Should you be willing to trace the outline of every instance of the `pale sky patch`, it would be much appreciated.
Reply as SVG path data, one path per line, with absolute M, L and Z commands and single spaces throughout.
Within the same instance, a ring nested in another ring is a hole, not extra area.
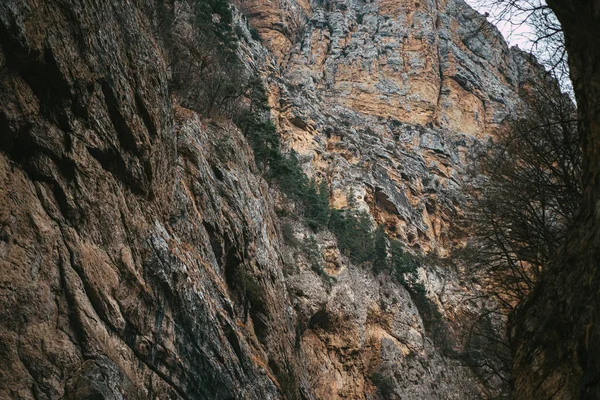
M 493 0 L 464 0 L 473 8 L 483 15 L 488 14 L 487 20 L 496 26 L 503 35 L 509 46 L 517 46 L 522 50 L 534 54 L 541 63 L 548 69 L 553 69 L 555 77 L 559 80 L 562 90 L 573 97 L 571 82 L 568 75 L 568 67 L 566 62 L 557 63 L 562 49 L 557 47 L 557 39 L 545 40 L 535 43 L 539 33 L 530 22 L 537 16 L 540 21 L 539 14 L 535 15 L 531 12 L 507 8 L 505 1 Z M 522 6 L 535 7 L 546 4 L 544 0 L 523 0 Z M 552 12 L 548 10 L 550 15 L 549 20 L 558 27 L 558 22 Z
M 534 38 L 534 30 L 527 24 L 525 15 L 514 13 L 510 15 L 505 15 L 504 6 L 499 6 L 496 2 L 488 0 L 464 0 L 482 15 L 489 14 L 487 18 L 489 22 L 493 23 L 500 31 L 510 46 L 516 45 L 523 50 L 527 51 L 531 51 Z

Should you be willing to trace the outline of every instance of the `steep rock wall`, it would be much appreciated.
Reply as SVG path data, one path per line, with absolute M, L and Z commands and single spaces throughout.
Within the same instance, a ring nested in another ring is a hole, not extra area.
M 9 0 L 0 4 L 0 170 L 0 262 L 3 273 L 0 288 L 0 397 L 66 399 L 177 398 L 191 399 L 340 398 L 480 398 L 486 390 L 471 370 L 436 347 L 408 290 L 385 274 L 376 277 L 366 268 L 351 264 L 340 252 L 331 233 L 318 233 L 318 249 L 327 265 L 326 279 L 313 271 L 305 251 L 282 243 L 280 219 L 273 210 L 282 197 L 258 175 L 247 141 L 229 121 L 202 120 L 194 112 L 179 107 L 168 91 L 166 62 L 149 17 L 154 11 L 154 2 L 34 1 Z M 269 85 L 272 115 L 287 146 L 298 151 L 308 174 L 328 180 L 332 205 L 344 208 L 348 191 L 391 234 L 417 250 L 445 255 L 461 237 L 451 231 L 453 217 L 460 212 L 462 176 L 480 139 L 492 133 L 518 100 L 518 87 L 528 79 L 528 60 L 518 51 L 508 50 L 496 31 L 474 31 L 484 20 L 463 3 L 297 3 L 284 0 L 277 2 L 250 1 L 239 4 L 259 30 L 267 49 L 253 40 L 243 26 L 248 46 L 243 49 Z M 472 284 L 435 265 L 424 265 L 418 273 L 430 297 L 457 333 L 474 304 L 464 305 L 460 293 L 474 291 Z M 301 221 L 292 221 L 294 235 L 300 239 L 312 234 Z
M 371 209 L 376 220 L 387 225 L 394 234 L 408 244 L 444 255 L 453 247 L 452 221 L 462 201 L 461 186 L 471 159 L 519 103 L 519 90 L 531 81 L 540 79 L 540 66 L 518 48 L 509 49 L 497 30 L 461 0 L 441 2 L 378 2 L 344 1 L 299 3 L 289 0 L 283 10 L 305 10 L 302 35 L 289 36 L 283 48 L 267 34 L 264 42 L 274 55 L 286 54 L 277 60 L 280 68 L 272 86 L 272 105 L 276 120 L 287 143 L 305 158 L 307 168 L 330 180 L 333 206 L 343 207 L 348 189 L 353 191 L 364 209 Z M 262 10 L 262 1 L 244 1 L 241 8 L 248 10 L 250 23 L 279 32 L 277 27 L 288 26 L 288 13 L 272 14 Z
M 336 208 L 346 208 L 348 195 L 394 237 L 416 250 L 445 257 L 461 244 L 468 233 L 459 231 L 456 222 L 466 201 L 462 188 L 469 178 L 467 172 L 474 158 L 519 103 L 519 92 L 532 83 L 545 81 L 543 69 L 530 57 L 516 48 L 509 49 L 497 30 L 462 1 L 434 2 L 362 2 L 358 1 L 304 2 L 289 1 L 281 10 L 294 10 L 294 14 L 274 14 L 263 11 L 263 1 L 246 1 L 241 3 L 251 22 L 258 27 L 279 68 L 265 73 L 270 78 L 271 103 L 276 122 L 287 145 L 298 152 L 309 174 L 328 181 L 331 203 Z M 326 309 L 335 321 L 348 321 L 331 333 L 321 329 L 306 331 L 305 355 L 328 349 L 354 367 L 358 364 L 347 356 L 347 343 L 353 344 L 365 373 L 343 370 L 330 361 L 334 357 L 323 357 L 314 365 L 322 370 L 323 390 L 331 390 L 331 382 L 361 382 L 361 377 L 377 372 L 393 379 L 393 393 L 410 398 L 436 398 L 438 389 L 443 397 L 498 396 L 484 390 L 462 362 L 437 349 L 432 354 L 422 349 L 416 359 L 422 365 L 456 365 L 455 383 L 443 389 L 427 388 L 427 382 L 449 382 L 432 368 L 411 386 L 402 375 L 411 369 L 408 357 L 385 358 L 412 348 L 423 349 L 411 334 L 389 323 L 389 308 L 372 305 L 365 318 L 337 304 L 347 299 L 331 301 L 328 297 Z M 461 353 L 461 336 L 484 305 L 471 299 L 478 296 L 478 286 L 433 262 L 420 270 L 419 278 L 450 326 L 449 347 Z M 280 47 L 281 39 L 291 15 L 297 20 L 297 12 L 304 12 L 304 25 Z M 319 291 L 302 289 L 301 303 L 318 304 Z M 361 298 L 361 290 L 350 284 L 348 298 Z M 335 267 L 330 275 L 338 278 L 331 291 L 341 290 L 340 277 Z M 387 293 L 381 286 L 370 284 L 373 293 Z M 361 344 L 364 331 L 374 346 Z M 336 398 L 334 392 L 318 392 L 326 398 Z M 414 304 L 413 298 L 391 303 Z M 426 331 L 423 337 L 430 341 L 435 333 Z M 349 398 L 361 397 L 354 391 Z M 355 267 L 347 266 L 349 276 Z
M 0 5 L 2 107 L 0 113 L 2 135 L 1 158 L 1 283 L 0 398 L 92 399 L 151 398 L 280 398 L 274 370 L 303 378 L 296 366 L 302 358 L 294 353 L 294 317 L 288 309 L 275 226 L 266 183 L 255 172 L 249 147 L 235 126 L 203 123 L 191 112 L 174 107 L 167 89 L 165 64 L 142 9 L 131 2 L 55 2 L 47 3 L 12 1 Z M 246 318 L 231 286 L 240 270 L 263 289 Z

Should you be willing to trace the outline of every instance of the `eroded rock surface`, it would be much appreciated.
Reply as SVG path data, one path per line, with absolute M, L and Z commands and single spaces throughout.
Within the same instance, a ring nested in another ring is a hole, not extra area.
M 16 1 L 0 5 L 2 33 L 2 87 L 1 220 L 2 306 L 0 398 L 279 398 L 274 370 L 295 372 L 299 357 L 293 353 L 294 317 L 290 311 L 282 273 L 276 231 L 266 183 L 255 172 L 247 143 L 233 125 L 210 125 L 199 120 L 194 113 L 174 107 L 167 89 L 165 65 L 141 9 L 130 3 L 124 8 L 108 2 L 38 3 Z M 243 271 L 265 289 L 244 320 L 231 285 L 238 271 Z M 278 356 L 270 364 L 268 352 Z
M 280 219 L 273 210 L 282 197 L 258 175 L 248 143 L 232 122 L 205 120 L 178 105 L 167 89 L 167 64 L 148 16 L 154 12 L 154 2 L 6 0 L 0 4 L 0 326 L 0 398 L 23 399 L 266 399 L 481 398 L 483 385 L 467 367 L 447 356 L 433 341 L 408 290 L 385 274 L 374 276 L 368 268 L 352 265 L 339 251 L 331 233 L 318 233 L 318 249 L 327 266 L 324 277 L 312 270 L 305 251 L 283 244 Z M 307 173 L 328 181 L 333 207 L 345 207 L 348 193 L 395 237 L 417 250 L 444 256 L 461 237 L 452 233 L 452 222 L 463 201 L 460 187 L 471 155 L 498 126 L 518 101 L 518 88 L 530 78 L 529 61 L 517 50 L 508 49 L 496 30 L 478 30 L 485 20 L 459 0 L 443 2 L 308 2 L 251 0 L 238 5 L 260 32 L 265 48 L 255 41 L 243 49 L 268 83 L 273 118 L 287 147 L 297 149 Z M 468 310 L 458 294 L 474 289 L 437 265 L 424 265 L 418 273 L 429 296 L 457 333 Z M 292 230 L 299 239 L 313 234 L 298 220 Z
M 243 6 L 250 11 L 250 21 L 265 30 L 265 45 L 271 50 L 280 66 L 271 91 L 273 110 L 283 136 L 289 145 L 306 158 L 308 169 L 330 180 L 333 206 L 343 207 L 348 190 L 353 191 L 364 209 L 370 209 L 378 222 L 386 224 L 391 232 L 410 245 L 445 255 L 453 245 L 452 222 L 461 203 L 461 186 L 471 159 L 519 103 L 519 91 L 532 80 L 539 79 L 540 67 L 518 48 L 509 49 L 497 30 L 461 0 L 441 2 L 361 2 L 347 1 L 300 3 L 289 0 L 284 10 L 305 10 L 302 35 L 289 35 L 285 46 L 280 46 L 280 40 L 271 40 L 270 31 L 282 35 L 277 27 L 288 26 L 288 13 L 266 13 L 260 0 L 244 2 Z

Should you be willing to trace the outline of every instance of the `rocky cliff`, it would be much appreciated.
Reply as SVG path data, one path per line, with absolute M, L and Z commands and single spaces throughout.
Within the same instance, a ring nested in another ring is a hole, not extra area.
M 169 66 L 154 22 L 157 5 L 152 1 L 7 1 L 0 3 L 0 261 L 0 397 L 10 399 L 262 399 L 483 398 L 502 392 L 501 386 L 487 385 L 477 373 L 442 348 L 434 337 L 413 294 L 387 274 L 375 275 L 369 268 L 351 263 L 338 249 L 335 237 L 327 230 L 314 234 L 301 220 L 287 219 L 274 211 L 286 206 L 285 196 L 261 177 L 246 138 L 230 120 L 202 118 L 180 105 L 168 88 Z M 414 252 L 444 256 L 465 237 L 452 224 L 464 201 L 461 189 L 471 153 L 496 130 L 519 101 L 518 92 L 535 74 L 535 68 L 520 51 L 508 48 L 499 34 L 461 0 L 442 2 L 339 1 L 309 2 L 251 0 L 236 4 L 260 34 L 263 45 L 252 38 L 241 17 L 242 51 L 267 84 L 272 119 L 286 148 L 297 150 L 306 174 L 327 182 L 332 207 L 345 208 L 349 198 Z M 417 278 L 447 327 L 448 348 L 461 350 L 460 334 L 479 303 L 463 299 L 478 288 L 432 260 L 420 266 Z M 321 274 L 311 269 L 308 251 L 285 242 L 282 227 L 285 222 L 296 240 L 313 237 L 326 268 Z
M 300 3 L 267 4 L 289 12 L 275 12 L 260 1 L 245 1 L 240 7 L 249 13 L 251 23 L 257 25 L 273 55 L 286 54 L 276 59 L 285 86 L 278 85 L 273 91 L 273 109 L 282 134 L 291 147 L 311 161 L 310 165 L 318 173 L 325 173 L 331 183 L 332 201 L 336 207 L 344 206 L 344 192 L 351 186 L 365 207 L 370 207 L 376 220 L 383 222 L 407 243 L 443 254 L 452 246 L 449 228 L 452 213 L 460 202 L 461 173 L 479 140 L 485 141 L 501 124 L 518 103 L 520 87 L 537 78 L 538 67 L 519 49 L 509 49 L 497 30 L 462 1 L 434 2 L 360 2 L 346 1 L 309 4 Z M 289 20 L 300 20 L 304 23 L 297 33 L 285 35 L 294 25 Z

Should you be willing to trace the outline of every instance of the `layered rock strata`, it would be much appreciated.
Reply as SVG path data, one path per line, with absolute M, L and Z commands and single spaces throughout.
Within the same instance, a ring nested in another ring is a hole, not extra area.
M 436 347 L 408 290 L 385 274 L 376 276 L 367 268 L 353 265 L 340 253 L 330 232 L 315 235 L 328 280 L 313 271 L 305 251 L 284 244 L 275 206 L 284 200 L 258 173 L 247 141 L 231 121 L 203 119 L 178 105 L 168 89 L 168 67 L 152 22 L 155 4 L 150 1 L 7 1 L 0 4 L 0 227 L 0 397 L 19 399 L 260 399 L 481 398 L 486 389 L 471 370 Z M 463 2 L 337 2 L 325 3 L 265 2 L 259 0 L 238 4 L 262 35 L 265 47 L 252 40 L 244 26 L 246 54 L 268 84 L 273 117 L 286 146 L 298 151 L 307 174 L 327 180 L 334 208 L 345 207 L 348 193 L 394 236 L 416 250 L 445 256 L 462 237 L 453 233 L 452 221 L 463 203 L 461 187 L 472 150 L 496 130 L 518 101 L 518 88 L 530 78 L 528 60 L 518 51 L 508 49 L 497 32 Z M 423 266 L 418 273 L 430 299 L 457 333 L 476 304 L 465 306 L 460 293 L 473 290 L 472 285 L 434 264 Z M 299 239 L 314 235 L 301 222 L 293 221 L 293 235 Z

